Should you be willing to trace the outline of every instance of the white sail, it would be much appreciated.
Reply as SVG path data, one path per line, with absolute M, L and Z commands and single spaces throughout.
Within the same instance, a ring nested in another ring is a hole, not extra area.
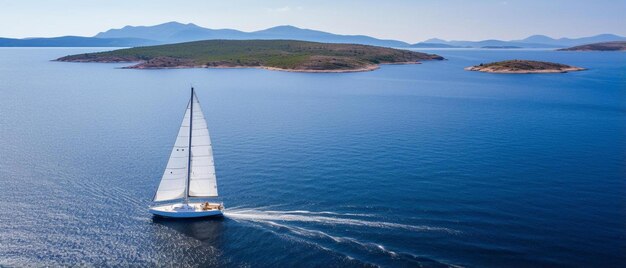
M 194 93 L 193 98 L 193 114 L 191 152 L 191 168 L 189 186 L 189 197 L 214 197 L 218 196 L 217 189 L 215 170 L 212 146 L 206 121 L 199 102 Z
M 164 201 L 183 198 L 185 195 L 186 183 L 188 172 L 188 157 L 189 135 L 189 130 L 190 102 L 187 107 L 178 135 L 157 191 L 154 197 L 154 201 Z
M 197 98 L 193 93 L 191 102 L 189 103 L 174 146 L 172 151 L 166 168 L 153 201 L 164 201 L 184 198 L 189 197 L 217 197 L 217 188 L 215 171 L 212 148 L 211 142 L 206 121 Z M 193 110 L 191 140 L 191 160 L 189 161 L 189 138 L 190 116 L 191 107 Z M 192 169 L 187 169 L 190 161 Z M 187 182 L 189 188 L 187 192 Z M 193 107 L 190 106 L 193 101 Z

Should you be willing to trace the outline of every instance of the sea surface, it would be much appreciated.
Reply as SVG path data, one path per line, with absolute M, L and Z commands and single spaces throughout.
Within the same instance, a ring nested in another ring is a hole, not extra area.
M 537 50 L 430 50 L 449 60 L 412 65 L 387 65 L 376 71 L 357 73 L 312 74 L 249 69 L 202 69 L 134 70 L 118 68 L 127 64 L 71 63 L 49 61 L 64 55 L 104 50 L 100 48 L 1 48 L 0 53 L 0 266 L 50 266 L 73 265 L 98 266 L 349 267 L 626 267 L 626 52 L 561 52 Z M 220 197 L 227 209 L 222 219 L 176 221 L 153 218 L 147 211 L 165 166 L 187 104 L 190 85 L 195 86 L 212 134 Z M 463 67 L 503 59 L 528 59 L 552 61 L 588 68 L 580 73 L 526 75 L 494 74 L 464 71 Z

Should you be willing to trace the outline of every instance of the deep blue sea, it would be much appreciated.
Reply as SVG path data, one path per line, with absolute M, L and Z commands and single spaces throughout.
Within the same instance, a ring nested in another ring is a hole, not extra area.
M 535 50 L 430 50 L 449 60 L 415 65 L 389 65 L 372 72 L 331 74 L 309 74 L 250 69 L 203 69 L 139 70 L 119 69 L 127 64 L 67 63 L 49 61 L 64 55 L 103 50 L 99 48 L 1 48 L 0 53 L 0 266 L 49 266 L 72 265 L 97 266 L 350 267 L 376 266 L 402 267 L 626 267 L 626 52 L 562 52 Z M 148 209 L 173 145 L 188 99 L 190 85 L 194 85 L 208 122 L 213 141 L 220 196 L 228 209 L 222 219 L 176 221 L 153 218 Z M 528 59 L 552 61 L 584 67 L 588 71 L 560 74 L 510 75 L 463 71 L 464 66 L 505 59 Z

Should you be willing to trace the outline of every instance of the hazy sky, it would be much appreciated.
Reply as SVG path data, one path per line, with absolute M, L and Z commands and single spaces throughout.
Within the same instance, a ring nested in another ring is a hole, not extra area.
M 518 39 L 534 34 L 543 34 L 553 37 L 578 37 L 606 33 L 612 33 L 626 36 L 626 0 L 596 0 L 592 1 L 564 0 L 485 0 L 475 1 L 447 0 L 345 1 L 340 0 L 292 1 L 239 1 L 235 0 L 221 1 L 199 0 L 195 1 L 163 0 L 51 0 L 45 1 L 23 0 L 0 0 L 0 37 L 45 37 L 67 35 L 91 36 L 111 28 L 118 28 L 128 25 L 152 25 L 170 21 L 191 22 L 207 28 L 231 28 L 246 31 L 252 31 L 279 25 L 290 25 L 342 34 L 361 34 L 413 42 L 435 37 L 449 40 Z

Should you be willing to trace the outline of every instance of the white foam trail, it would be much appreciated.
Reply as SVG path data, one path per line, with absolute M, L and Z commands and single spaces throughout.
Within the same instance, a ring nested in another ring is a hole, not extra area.
M 387 248 L 383 245 L 371 242 L 361 241 L 352 237 L 335 236 L 322 231 L 295 226 L 289 222 L 297 223 L 298 222 L 322 224 L 323 225 L 338 225 L 359 226 L 394 229 L 402 229 L 414 231 L 442 231 L 450 233 L 461 233 L 455 230 L 441 227 L 419 226 L 387 222 L 347 218 L 345 216 L 355 216 L 350 214 L 344 214 L 325 211 L 317 212 L 302 210 L 281 211 L 271 210 L 265 211 L 255 208 L 242 208 L 232 209 L 225 210 L 225 216 L 236 221 L 246 221 L 255 226 L 262 227 L 264 225 L 276 228 L 266 228 L 267 231 L 285 238 L 292 239 L 316 246 L 322 249 L 340 253 L 350 259 L 355 259 L 346 253 L 339 252 L 335 249 L 331 250 L 321 245 L 322 239 L 332 240 L 334 243 L 351 245 L 359 247 L 363 250 L 370 252 L 376 252 L 385 254 L 392 258 L 397 258 L 401 255 L 405 255 L 410 256 L 416 259 L 420 257 L 411 254 L 402 252 L 398 253 Z M 279 232 L 280 228 L 289 232 Z M 356 214 L 360 216 L 365 214 Z M 451 264 L 450 267 L 456 267 Z M 377 266 L 376 264 L 368 263 Z M 333 217 L 327 215 L 333 215 Z
M 372 221 L 356 219 L 336 217 L 322 216 L 315 214 L 315 212 L 309 212 L 309 215 L 302 215 L 287 211 L 288 212 L 274 211 L 264 211 L 253 209 L 230 209 L 225 212 L 225 215 L 230 218 L 244 220 L 263 222 L 271 221 L 272 222 L 280 221 L 293 222 L 301 222 L 316 223 L 326 225 L 340 225 L 359 226 L 380 228 L 393 229 L 402 229 L 414 231 L 441 231 L 451 233 L 458 233 L 458 231 L 446 228 L 421 225 L 411 225 L 396 223 L 377 221 Z
M 296 234 L 308 237 L 317 238 L 321 237 L 330 239 L 337 243 L 350 243 L 355 244 L 368 250 L 377 250 L 387 254 L 393 257 L 397 256 L 397 253 L 393 251 L 387 249 L 383 246 L 375 243 L 363 242 L 353 238 L 347 237 L 337 237 L 321 231 L 308 229 L 300 227 L 284 225 L 275 222 L 269 221 L 265 223 L 267 223 L 273 226 L 284 228 Z
M 305 243 L 319 248 L 326 251 L 331 252 L 335 252 L 335 251 L 321 245 L 312 241 L 308 241 L 303 239 L 300 237 L 284 234 L 271 230 L 266 230 L 278 236 L 288 239 Z M 294 232 L 290 229 L 294 228 L 284 225 L 279 224 L 269 221 L 271 222 L 263 222 L 261 223 L 272 225 L 278 227 L 282 227 L 287 229 L 297 234 L 301 234 L 303 233 Z M 255 225 L 260 227 L 261 222 L 252 222 L 251 224 Z M 354 259 L 353 257 L 346 255 L 344 255 L 350 259 Z
M 368 217 L 372 217 L 375 216 L 371 214 L 367 214 L 347 213 L 341 213 L 325 211 L 313 212 L 314 211 L 300 210 L 282 211 L 268 210 L 270 211 L 265 211 L 263 212 L 273 213 L 294 214 L 300 214 L 321 215 L 327 215 L 348 216 L 355 216 Z
M 228 207 L 228 210 L 237 210 L 241 211 L 246 210 L 252 210 L 252 208 L 247 208 L 243 206 L 237 206 L 233 207 Z M 276 207 L 280 205 L 268 205 L 266 206 L 262 206 L 254 208 L 254 210 L 259 210 Z

